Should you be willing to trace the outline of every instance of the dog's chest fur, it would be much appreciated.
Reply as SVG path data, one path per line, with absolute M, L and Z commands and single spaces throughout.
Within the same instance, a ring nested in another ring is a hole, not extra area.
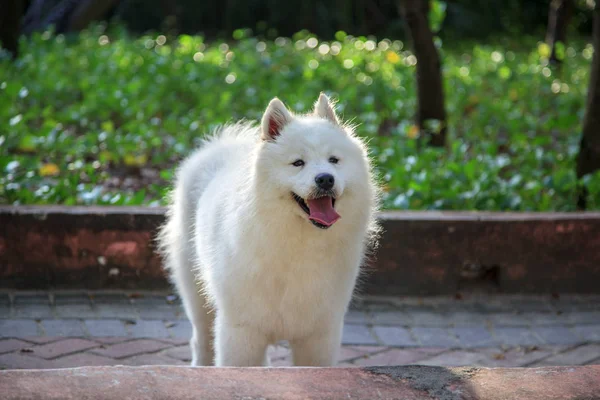
M 339 317 L 339 309 L 347 304 L 350 298 L 358 271 L 361 249 L 348 249 L 348 244 L 335 232 L 344 230 L 343 223 L 327 232 L 322 232 L 305 221 L 300 221 L 288 230 L 285 224 L 278 229 L 265 230 L 263 226 L 253 226 L 235 241 L 238 245 L 230 254 L 232 258 L 225 262 L 235 279 L 226 279 L 221 282 L 223 289 L 230 294 L 222 300 L 236 303 L 227 305 L 238 310 L 238 316 L 243 316 L 241 323 L 256 325 L 275 340 L 286 339 L 311 334 L 322 325 L 322 321 Z

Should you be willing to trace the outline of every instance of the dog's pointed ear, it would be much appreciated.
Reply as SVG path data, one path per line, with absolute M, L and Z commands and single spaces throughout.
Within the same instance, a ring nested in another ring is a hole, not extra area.
M 284 126 L 291 122 L 293 118 L 292 114 L 288 110 L 285 106 L 282 101 L 275 97 L 270 102 L 262 118 L 261 125 L 261 137 L 263 140 L 274 141 L 280 133 Z
M 339 120 L 335 112 L 334 105 L 327 96 L 322 91 L 319 97 L 316 103 L 315 102 L 314 114 L 322 118 L 326 119 L 335 124 L 339 125 Z

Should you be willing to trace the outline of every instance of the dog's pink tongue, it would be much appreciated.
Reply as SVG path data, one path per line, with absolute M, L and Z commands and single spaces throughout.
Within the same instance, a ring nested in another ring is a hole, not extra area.
M 316 198 L 318 199 L 307 200 L 308 205 L 310 212 L 309 219 L 319 223 L 326 226 L 330 226 L 334 224 L 340 217 L 333 207 L 333 201 L 332 197 L 326 196 L 327 197 Z

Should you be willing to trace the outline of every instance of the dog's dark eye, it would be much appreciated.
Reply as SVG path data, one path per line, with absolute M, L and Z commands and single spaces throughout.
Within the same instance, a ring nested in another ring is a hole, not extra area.
M 295 161 L 291 164 L 296 167 L 300 167 L 305 165 L 305 162 L 303 160 L 299 159 Z
M 336 157 L 333 157 L 333 156 L 329 158 L 329 162 L 333 164 L 337 164 L 339 161 L 340 160 Z

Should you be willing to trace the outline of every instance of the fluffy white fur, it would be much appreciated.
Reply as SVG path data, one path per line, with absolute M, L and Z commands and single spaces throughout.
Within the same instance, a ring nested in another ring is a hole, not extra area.
M 377 202 L 377 188 L 373 178 L 365 144 L 353 132 L 351 127 L 341 124 L 328 98 L 322 93 L 311 115 L 296 116 L 289 112 L 280 100 L 273 99 L 266 110 L 260 128 L 246 122 L 223 127 L 198 150 L 185 160 L 178 171 L 167 222 L 163 227 L 159 239 L 167 270 L 180 296 L 193 329 L 191 341 L 192 365 L 243 366 L 266 365 L 266 347 L 280 340 L 289 340 L 295 365 L 310 366 L 330 366 L 336 364 L 343 327 L 343 321 L 365 253 L 377 230 L 374 218 Z M 328 172 L 335 177 L 336 209 L 342 218 L 326 231 L 314 226 L 292 196 L 292 191 L 306 200 L 315 189 L 315 175 Z M 306 161 L 302 168 L 291 165 L 297 158 Z M 339 164 L 330 163 L 331 156 L 339 157 Z

